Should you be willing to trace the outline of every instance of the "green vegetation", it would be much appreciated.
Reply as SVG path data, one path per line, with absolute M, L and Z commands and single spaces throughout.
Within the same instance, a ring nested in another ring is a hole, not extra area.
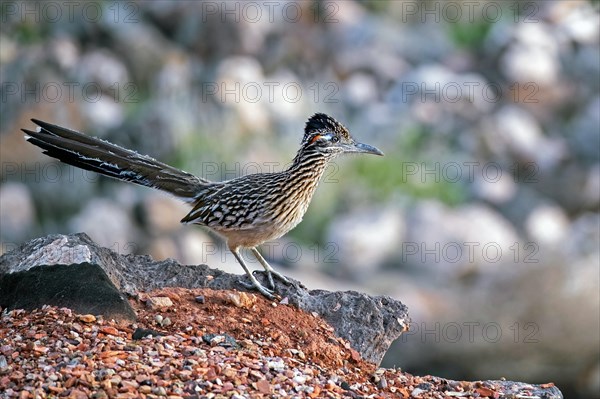
M 468 22 L 449 23 L 447 28 L 449 35 L 457 46 L 466 49 L 477 49 L 481 48 L 486 37 L 493 24 L 484 20 L 478 20 L 480 21 Z

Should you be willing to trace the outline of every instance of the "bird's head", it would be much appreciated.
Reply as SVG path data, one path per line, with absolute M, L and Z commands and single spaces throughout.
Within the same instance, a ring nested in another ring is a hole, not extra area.
M 305 149 L 309 149 L 330 155 L 335 155 L 345 153 L 365 153 L 379 155 L 385 155 L 380 150 L 372 146 L 365 144 L 356 142 L 351 136 L 347 128 L 333 118 L 323 113 L 318 113 L 309 118 L 305 127 L 305 133 L 302 141 L 302 145 Z

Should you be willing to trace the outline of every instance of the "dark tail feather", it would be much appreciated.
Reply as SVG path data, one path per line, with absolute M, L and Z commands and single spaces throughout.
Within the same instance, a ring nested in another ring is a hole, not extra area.
M 36 131 L 21 129 L 27 135 L 26 139 L 31 143 L 43 149 L 43 153 L 71 165 L 118 179 L 165 191 L 184 200 L 192 201 L 202 186 L 210 182 L 160 162 L 148 156 L 139 154 L 135 152 L 94 137 L 87 136 L 78 132 L 38 120 L 32 119 L 39 127 Z

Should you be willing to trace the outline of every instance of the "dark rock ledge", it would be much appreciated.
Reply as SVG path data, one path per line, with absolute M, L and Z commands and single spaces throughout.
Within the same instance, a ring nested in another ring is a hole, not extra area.
M 127 296 L 137 297 L 138 293 L 166 287 L 225 289 L 244 289 L 239 283 L 241 277 L 202 265 L 181 265 L 171 259 L 156 261 L 148 256 L 120 255 L 108 249 L 97 246 L 87 235 L 81 233 L 70 235 L 53 235 L 32 240 L 0 257 L 0 308 L 5 309 L 28 309 L 41 308 L 45 304 L 70 308 L 79 313 L 100 314 L 108 318 L 134 320 L 136 316 L 127 300 Z M 317 313 L 333 327 L 337 335 L 347 340 L 364 359 L 378 365 L 391 344 L 410 324 L 407 307 L 397 300 L 383 296 L 375 297 L 353 291 L 335 292 L 320 290 L 309 290 L 298 281 L 292 280 L 292 285 L 278 284 L 278 294 L 290 303 L 305 311 Z M 560 390 L 552 384 L 537 385 L 508 381 L 487 381 L 502 388 L 502 398 L 523 397 L 520 392 L 527 392 L 528 398 L 551 399 L 563 399 Z
M 18 308 L 29 309 L 38 308 L 45 304 L 68 307 L 80 313 L 101 314 L 109 318 L 135 320 L 135 314 L 125 296 L 136 296 L 141 292 L 167 287 L 227 289 L 244 289 L 240 283 L 241 277 L 202 265 L 182 265 L 171 259 L 156 261 L 148 256 L 122 255 L 96 245 L 87 235 L 81 233 L 72 235 L 53 235 L 29 241 L 18 248 L 0 257 L 0 307 L 10 309 Z M 391 344 L 409 325 L 408 308 L 401 302 L 385 296 L 374 297 L 353 291 L 335 292 L 320 290 L 309 290 L 298 281 L 292 280 L 292 284 L 287 285 L 277 281 L 278 294 L 290 303 L 305 311 L 317 313 L 334 328 L 336 335 L 347 340 L 366 361 L 378 364 Z

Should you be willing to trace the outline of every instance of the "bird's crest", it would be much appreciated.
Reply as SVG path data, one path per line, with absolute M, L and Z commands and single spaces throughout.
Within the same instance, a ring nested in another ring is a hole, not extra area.
M 307 122 L 305 128 L 305 133 L 303 138 L 303 142 L 310 141 L 313 136 L 317 133 L 320 134 L 330 132 L 340 136 L 341 139 L 351 139 L 349 132 L 346 127 L 332 117 L 323 113 L 315 113 Z

